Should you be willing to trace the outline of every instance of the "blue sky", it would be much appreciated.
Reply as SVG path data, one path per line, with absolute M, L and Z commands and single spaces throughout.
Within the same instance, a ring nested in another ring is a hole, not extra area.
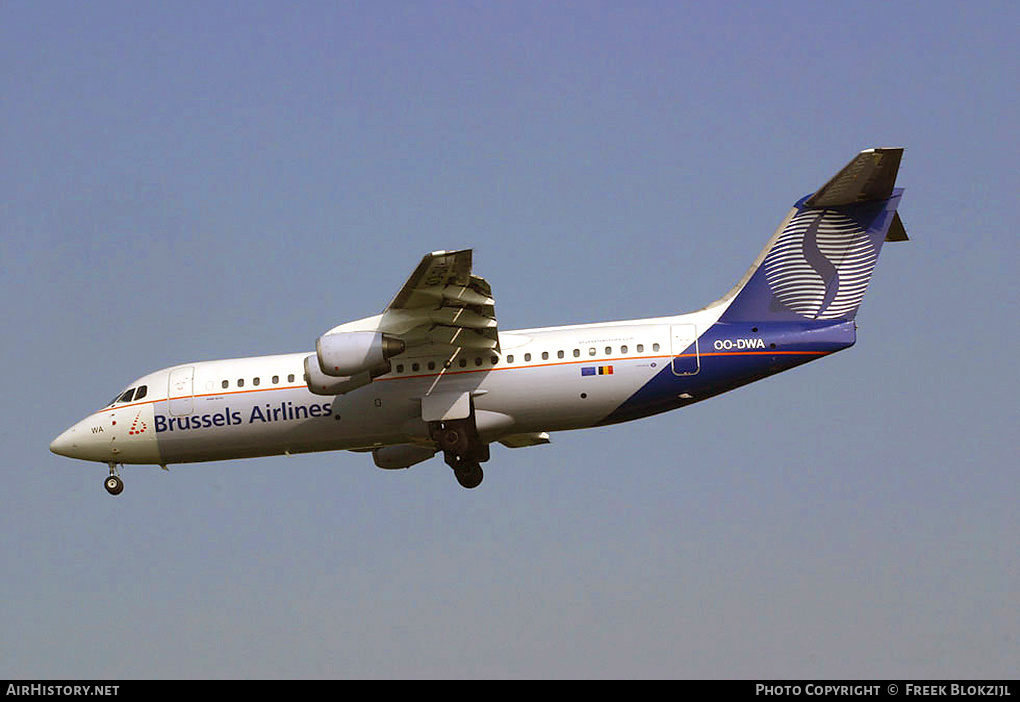
M 825 3 L 247 3 L 5 3 L 0 11 L 0 231 L 3 361 L 10 389 L 2 397 L 0 677 L 101 678 L 1014 677 L 1020 654 L 1020 581 L 1017 468 L 1017 70 L 1020 14 L 1012 3 L 855 3 L 836 12 Z M 621 426 L 556 435 L 550 447 L 494 450 L 481 488 L 465 492 L 438 460 L 405 471 L 379 472 L 365 455 L 341 453 L 123 471 L 127 490 L 115 500 L 101 488 L 106 468 L 50 455 L 48 441 L 145 372 L 185 361 L 312 349 L 316 336 L 336 324 L 380 312 L 427 250 L 473 247 L 476 271 L 492 283 L 501 329 L 651 316 L 694 310 L 722 295 L 745 270 L 794 200 L 816 189 L 859 149 L 903 145 L 901 214 L 913 241 L 885 249 L 858 317 L 857 347 L 685 410 Z

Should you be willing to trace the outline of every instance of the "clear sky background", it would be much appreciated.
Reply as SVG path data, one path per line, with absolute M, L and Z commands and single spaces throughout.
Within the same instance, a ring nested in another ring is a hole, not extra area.
M 0 290 L 6 389 L 0 398 L 3 485 L 0 514 L 0 678 L 706 677 L 1015 677 L 1020 656 L 1017 375 L 1019 13 L 1013 2 L 707 3 L 385 2 L 300 3 L 5 2 L 0 9 Z M 903 145 L 901 216 L 913 241 L 886 247 L 860 312 L 857 347 L 687 409 L 625 425 L 556 435 L 550 446 L 512 450 L 496 446 L 481 488 L 464 491 L 438 458 L 405 471 L 380 472 L 367 455 L 333 453 L 173 467 L 127 467 L 121 497 L 103 491 L 107 467 L 50 455 L 50 440 L 146 372 L 186 361 L 313 349 L 315 337 L 336 324 L 380 312 L 426 251 L 473 246 L 476 272 L 490 281 L 502 330 L 689 312 L 719 297 L 742 275 L 793 202 L 821 185 L 862 148 Z

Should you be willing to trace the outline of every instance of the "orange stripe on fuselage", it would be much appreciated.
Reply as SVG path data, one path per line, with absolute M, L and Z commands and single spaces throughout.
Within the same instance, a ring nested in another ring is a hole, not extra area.
M 390 375 L 377 378 L 373 382 L 417 379 L 435 377 L 441 375 L 458 375 L 554 367 L 559 366 L 616 363 L 631 361 L 702 357 L 741 356 L 798 355 L 829 355 L 829 351 L 790 351 L 771 350 L 767 351 L 748 351 L 714 352 L 691 354 L 648 356 L 625 356 L 621 357 L 562 361 L 524 365 L 507 365 L 496 367 L 439 371 L 409 375 Z M 139 402 L 103 408 L 94 412 L 97 414 L 114 410 L 119 410 L 176 399 L 217 397 L 285 390 L 307 389 L 307 385 L 280 386 L 198 394 L 169 398 L 154 398 Z

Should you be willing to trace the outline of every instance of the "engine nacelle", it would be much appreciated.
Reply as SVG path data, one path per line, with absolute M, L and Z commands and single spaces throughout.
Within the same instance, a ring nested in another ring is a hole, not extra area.
M 313 354 L 304 358 L 304 379 L 309 389 L 313 394 L 331 396 L 343 394 L 368 384 L 372 382 L 372 375 L 369 370 L 352 376 L 344 376 L 338 377 L 325 375 L 319 367 L 317 356 Z
M 404 351 L 405 345 L 398 339 L 376 332 L 341 332 L 321 335 L 316 343 L 316 354 L 320 370 L 326 375 L 336 377 L 351 377 L 386 365 L 387 359 Z
M 373 458 L 377 467 L 388 470 L 408 468 L 413 465 L 432 458 L 438 450 L 431 448 L 409 444 L 400 445 L 381 447 L 373 450 Z

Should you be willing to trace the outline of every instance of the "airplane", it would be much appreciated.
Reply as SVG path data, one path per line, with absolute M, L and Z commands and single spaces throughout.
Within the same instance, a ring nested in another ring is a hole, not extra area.
M 476 488 L 482 481 L 492 442 L 519 449 L 548 443 L 555 432 L 618 424 L 681 408 L 853 346 L 856 340 L 856 316 L 884 241 L 908 240 L 897 210 L 904 189 L 895 186 L 903 148 L 873 148 L 862 151 L 817 191 L 797 201 L 744 276 L 723 297 L 697 311 L 671 316 L 511 331 L 498 330 L 491 285 L 473 272 L 472 249 L 429 252 L 381 314 L 336 326 L 318 337 L 313 352 L 182 363 L 133 380 L 106 405 L 62 432 L 49 446 L 58 455 L 109 464 L 105 489 L 115 496 L 124 490 L 118 466 L 139 464 L 168 465 L 336 450 L 370 453 L 379 469 L 405 469 L 441 454 L 463 488 Z

